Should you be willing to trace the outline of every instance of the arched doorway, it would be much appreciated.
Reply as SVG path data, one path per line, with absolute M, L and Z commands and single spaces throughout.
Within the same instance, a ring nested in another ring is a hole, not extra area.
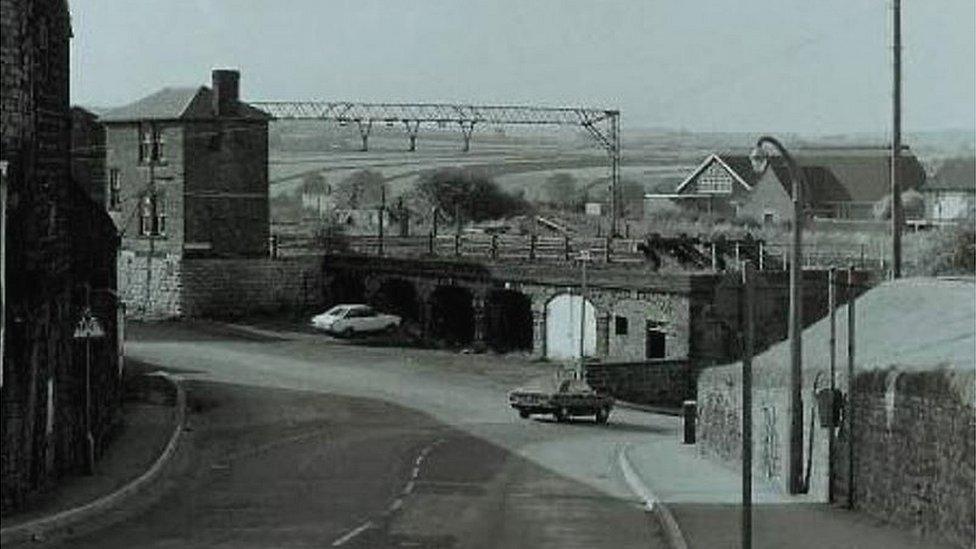
M 370 301 L 374 307 L 384 312 L 400 316 L 404 321 L 417 322 L 419 318 L 419 306 L 417 294 L 414 285 L 405 279 L 397 278 L 384 280 Z
M 331 305 L 347 303 L 363 303 L 365 300 L 365 286 L 363 281 L 363 277 L 353 273 L 341 272 L 336 275 L 329 284 L 327 288 L 328 292 L 327 296 Z
M 453 346 L 469 345 L 474 339 L 474 314 L 472 302 L 472 294 L 466 289 L 454 286 L 439 286 L 432 293 L 430 299 L 430 337 Z
M 489 347 L 497 351 L 504 352 L 515 350 L 531 350 L 533 343 L 533 327 L 531 301 L 527 296 L 519 292 L 510 290 L 494 290 L 489 293 L 486 305 L 486 342 Z
M 584 319 L 583 330 L 584 356 L 592 356 L 596 355 L 596 311 L 591 302 L 586 301 L 584 309 L 582 296 L 569 294 L 559 294 L 549 301 L 546 306 L 546 358 L 554 360 L 560 360 L 579 359 L 581 320 L 581 311 Z

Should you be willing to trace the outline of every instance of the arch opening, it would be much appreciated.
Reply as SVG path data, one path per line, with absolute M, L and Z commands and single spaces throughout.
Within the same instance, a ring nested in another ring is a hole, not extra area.
M 452 286 L 438 286 L 430 296 L 430 329 L 429 336 L 452 346 L 461 346 L 471 344 L 474 338 L 474 314 L 471 292 L 463 288 Z
M 503 352 L 522 350 L 532 350 L 533 344 L 533 323 L 531 301 L 528 297 L 520 292 L 509 290 L 494 290 L 488 294 L 485 313 L 486 327 L 486 342 L 490 348 L 496 351 Z
M 580 341 L 582 333 L 584 356 L 592 357 L 596 355 L 597 340 L 596 327 L 596 310 L 592 303 L 581 296 L 573 294 L 559 294 L 550 300 L 546 306 L 546 358 L 553 360 L 563 360 L 580 359 Z

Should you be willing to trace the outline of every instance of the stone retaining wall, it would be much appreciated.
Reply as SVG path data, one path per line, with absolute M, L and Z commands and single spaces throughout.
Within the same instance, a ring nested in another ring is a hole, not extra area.
M 263 314 L 287 312 L 297 313 L 313 309 L 323 304 L 322 287 L 322 259 L 318 257 L 297 257 L 284 259 L 185 259 L 182 263 L 182 315 L 190 317 L 235 318 L 253 314 Z

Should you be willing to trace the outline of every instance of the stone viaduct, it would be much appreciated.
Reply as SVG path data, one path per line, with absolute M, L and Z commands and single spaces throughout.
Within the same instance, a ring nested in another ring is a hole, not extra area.
M 582 325 L 586 357 L 604 362 L 635 362 L 658 359 L 679 360 L 702 366 L 727 362 L 739 356 L 741 347 L 741 286 L 738 272 L 660 273 L 637 266 L 597 264 L 588 267 L 585 306 L 582 301 L 581 269 L 571 264 L 486 263 L 428 259 L 377 258 L 352 255 L 326 255 L 322 263 L 322 306 L 346 302 L 366 302 L 404 317 L 406 325 L 426 339 L 461 346 L 508 351 L 516 350 L 551 360 L 573 360 L 579 356 L 579 336 Z M 762 272 L 757 294 L 757 350 L 785 338 L 788 303 L 788 273 L 781 271 Z M 811 323 L 826 313 L 827 279 L 825 271 L 805 271 L 805 323 Z

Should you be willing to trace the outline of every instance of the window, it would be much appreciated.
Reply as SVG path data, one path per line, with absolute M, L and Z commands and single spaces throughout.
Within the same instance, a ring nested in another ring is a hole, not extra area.
M 732 189 L 732 178 L 718 162 L 713 162 L 699 177 L 697 183 L 698 192 L 709 193 L 731 193 Z
M 121 210 L 121 187 L 120 170 L 116 168 L 111 168 L 109 172 L 109 181 L 108 204 L 109 210 L 116 211 Z
M 165 195 L 158 193 L 146 195 L 140 205 L 140 234 L 144 236 L 165 236 L 166 232 L 166 210 Z
M 620 316 L 615 316 L 615 335 L 628 335 L 628 318 Z
M 139 163 L 161 162 L 165 161 L 164 150 L 165 141 L 162 133 L 162 129 L 153 125 L 144 125 L 140 127 Z

